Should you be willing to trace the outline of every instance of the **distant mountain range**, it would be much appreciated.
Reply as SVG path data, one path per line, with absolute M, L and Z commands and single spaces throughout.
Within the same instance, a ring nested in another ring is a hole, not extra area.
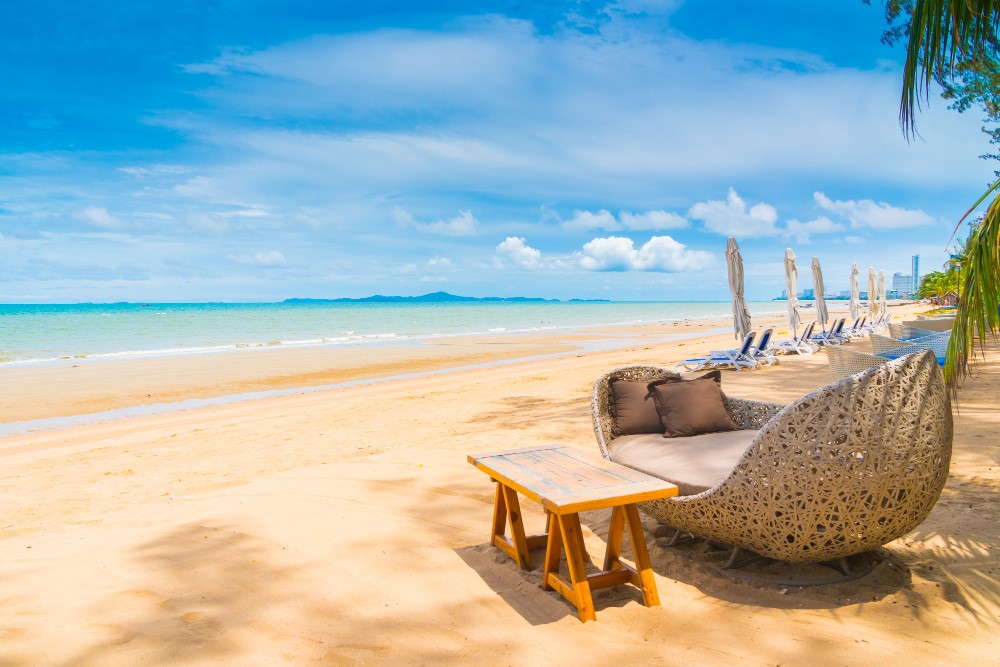
M 306 298 L 295 298 L 285 299 L 283 303 L 434 303 L 457 302 L 560 302 L 560 299 L 549 299 L 525 297 L 475 297 L 461 296 L 439 291 L 418 296 L 394 296 L 376 295 L 360 298 L 342 298 L 328 299 Z M 605 299 L 571 299 L 570 302 L 609 302 Z

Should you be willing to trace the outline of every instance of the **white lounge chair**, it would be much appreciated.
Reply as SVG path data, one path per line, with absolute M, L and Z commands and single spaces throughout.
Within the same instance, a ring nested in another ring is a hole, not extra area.
M 708 369 L 734 368 L 737 370 L 758 368 L 759 364 L 753 357 L 750 351 L 753 346 L 755 332 L 749 332 L 740 347 L 728 350 L 720 350 L 710 351 L 709 356 L 684 360 L 676 365 L 676 370 L 691 371 L 698 371 Z
M 803 331 L 801 336 L 796 336 L 789 340 L 779 341 L 772 346 L 775 351 L 786 354 L 811 354 L 817 350 L 819 346 L 810 340 L 815 326 L 815 322 L 808 325 Z
M 813 335 L 809 340 L 819 345 L 828 345 L 837 346 L 844 342 L 848 342 L 846 338 L 842 336 L 842 333 L 846 318 L 842 318 L 836 321 L 829 332 L 823 332 Z
M 773 329 L 768 327 L 761 334 L 757 344 L 750 354 L 758 363 L 769 366 L 779 363 L 778 358 L 774 350 L 770 345 Z

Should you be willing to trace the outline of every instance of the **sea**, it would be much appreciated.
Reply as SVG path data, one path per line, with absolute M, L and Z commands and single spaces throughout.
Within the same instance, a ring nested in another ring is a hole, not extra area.
M 731 302 L 689 302 L 489 301 L 485 302 L 403 303 L 353 302 L 213 303 L 142 304 L 138 303 L 31 305 L 0 305 L 0 367 L 33 364 L 43 364 L 245 351 L 270 347 L 371 346 L 399 343 L 414 344 L 440 337 L 529 332 L 714 318 L 731 315 Z M 748 303 L 752 316 L 783 311 L 783 305 L 770 301 Z

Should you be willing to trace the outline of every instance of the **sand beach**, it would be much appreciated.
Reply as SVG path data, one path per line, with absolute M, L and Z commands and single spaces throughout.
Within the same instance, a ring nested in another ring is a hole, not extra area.
M 716 572 L 719 562 L 670 546 L 653 521 L 644 522 L 662 606 L 647 608 L 631 586 L 595 592 L 597 621 L 583 624 L 565 599 L 539 588 L 540 573 L 523 571 L 488 543 L 494 486 L 465 460 L 468 453 L 559 443 L 599 458 L 591 425 L 590 392 L 594 380 L 611 367 L 639 363 L 665 365 L 734 343 L 724 319 L 596 330 L 453 339 L 383 350 L 375 357 L 348 350 L 264 350 L 247 354 L 0 369 L 0 411 L 4 422 L 50 419 L 198 398 L 281 390 L 275 395 L 125 418 L 110 414 L 98 421 L 7 435 L 0 446 L 0 665 L 260 665 L 467 664 L 866 665 L 898 659 L 914 665 L 983 665 L 1000 663 L 1000 527 L 996 397 L 1000 386 L 1000 345 L 992 344 L 959 395 L 950 479 L 930 518 L 909 535 L 886 546 L 886 562 L 859 581 L 809 588 L 766 586 L 732 580 Z M 724 372 L 723 388 L 735 396 L 788 402 L 831 380 L 824 352 L 752 372 Z M 603 554 L 609 512 L 602 510 L 582 515 L 588 552 Z M 540 507 L 523 502 L 526 523 L 541 527 Z M 781 318 L 773 318 L 777 333 L 788 334 Z M 905 320 L 916 306 L 892 311 Z

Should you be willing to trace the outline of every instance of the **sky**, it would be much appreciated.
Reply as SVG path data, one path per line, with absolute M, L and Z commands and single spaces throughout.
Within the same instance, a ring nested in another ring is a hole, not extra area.
M 820 258 L 828 291 L 847 290 L 850 265 L 909 275 L 911 255 L 920 255 L 921 272 L 941 269 L 955 223 L 992 180 L 993 166 L 977 157 L 989 148 L 977 113 L 958 114 L 934 94 L 917 117 L 918 139 L 908 142 L 897 122 L 903 52 L 881 44 L 882 7 L 848 0 L 742 2 L 738 0 L 501 1 L 179 0 L 164 3 L 40 0 L 0 5 L 0 303 L 267 301 L 446 291 L 461 295 L 630 300 L 728 300 L 725 245 L 731 234 L 741 246 L 749 300 L 768 300 L 784 290 L 783 257 L 787 247 L 797 254 L 801 288 L 809 287 L 811 257 Z

